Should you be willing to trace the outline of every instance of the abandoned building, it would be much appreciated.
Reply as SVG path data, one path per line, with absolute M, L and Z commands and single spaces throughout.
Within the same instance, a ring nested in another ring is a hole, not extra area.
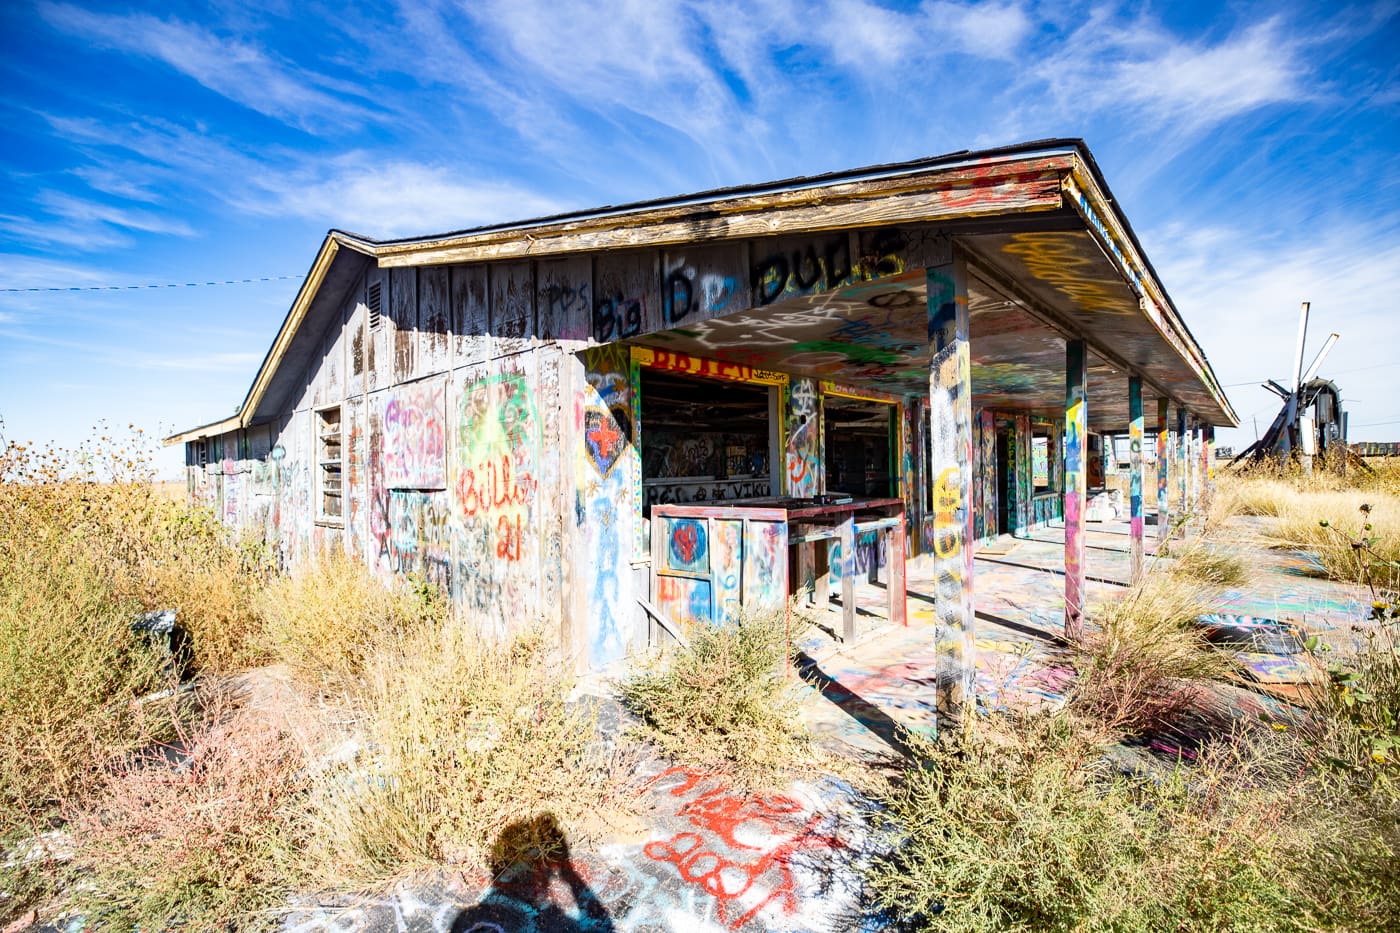
M 1148 520 L 1158 535 L 1206 483 L 1213 427 L 1238 423 L 1201 349 L 1179 316 L 1082 140 L 1052 140 L 428 236 L 384 241 L 331 230 L 236 415 L 168 438 L 185 445 L 190 495 L 234 524 L 264 529 L 290 563 L 318 549 L 341 548 L 380 570 L 419 573 L 443 585 L 468 623 L 495 634 L 538 622 L 559 630 L 561 646 L 583 667 L 599 669 L 658 634 L 657 623 L 724 622 L 744 607 L 773 606 L 815 581 L 820 601 L 875 562 L 886 564 L 892 622 L 903 621 L 905 564 L 934 569 L 937 625 L 945 626 L 951 672 L 966 674 L 973 636 L 973 549 L 1053 523 L 1065 527 L 1065 625 L 1072 631 L 1082 619 L 1084 521 L 1121 445 L 1103 438 L 1127 438 L 1133 567 L 1140 568 Z M 1144 479 L 1144 431 L 1160 455 Z

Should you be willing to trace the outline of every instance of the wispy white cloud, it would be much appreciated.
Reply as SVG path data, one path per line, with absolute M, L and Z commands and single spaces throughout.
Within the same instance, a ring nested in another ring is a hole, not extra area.
M 1149 108 L 1164 110 L 1177 118 L 1205 124 L 1214 123 L 1268 104 L 1300 101 L 1310 96 L 1303 79 L 1309 68 L 1303 53 L 1309 43 L 1284 27 L 1282 20 L 1276 17 L 1251 26 L 1215 45 L 1197 44 L 1169 41 L 1157 45 L 1167 37 L 1154 35 L 1154 52 L 1141 58 L 1119 62 L 1113 70 L 1112 91 Z
M 967 4 L 944 2 L 928 2 L 923 5 L 929 26 L 936 31 L 932 34 L 940 40 L 945 36 L 953 40 L 953 47 L 967 54 L 990 59 L 1010 59 L 1019 52 L 1033 29 L 1033 22 L 1021 4 L 1010 2 Z
M 350 154 L 320 166 L 262 176 L 257 182 L 254 196 L 239 201 L 244 210 L 267 215 L 288 214 L 380 237 L 451 230 L 481 224 L 527 218 L 557 212 L 559 204 L 526 189 L 505 183 L 475 182 L 449 167 L 402 161 L 380 162 L 361 154 Z
M 32 215 L 0 214 L 0 234 L 17 243 L 58 245 L 87 252 L 130 246 L 133 242 L 131 233 L 163 234 L 186 237 L 195 235 L 195 230 L 186 222 L 169 214 L 141 209 L 134 209 L 87 199 L 57 190 L 44 189 L 33 198 L 33 206 L 39 209 Z
M 0 288 L 16 289 L 25 288 L 66 288 L 104 284 L 121 284 L 122 275 L 104 267 L 13 252 L 0 254 Z
M 309 131 L 329 125 L 341 128 L 358 126 L 374 116 L 357 86 L 292 64 L 238 38 L 220 36 L 201 26 L 142 13 L 122 14 L 101 13 L 68 4 L 41 3 L 39 13 L 55 27 L 98 46 L 157 60 L 222 96 L 255 111 Z
M 1046 85 L 1065 111 L 1111 111 L 1126 119 L 1136 119 L 1143 135 L 1152 135 L 1167 123 L 1200 129 L 1267 105 L 1304 100 L 1312 94 L 1308 81 L 1312 68 L 1305 53 L 1318 36 L 1303 35 L 1279 16 L 1245 25 L 1219 39 L 1186 40 L 1144 14 L 1125 22 L 1115 9 L 1098 8 L 1029 73 L 1031 83 Z
M 91 189 L 133 201 L 152 203 L 160 201 L 162 196 L 157 192 L 155 184 L 156 180 L 146 166 L 138 167 L 136 177 L 111 166 L 88 165 L 75 168 L 70 172 L 82 181 Z
M 51 214 L 77 225 L 102 224 L 134 231 L 182 236 L 193 236 L 196 231 L 186 222 L 167 213 L 132 209 L 85 199 L 63 192 L 48 190 L 40 193 L 35 201 Z

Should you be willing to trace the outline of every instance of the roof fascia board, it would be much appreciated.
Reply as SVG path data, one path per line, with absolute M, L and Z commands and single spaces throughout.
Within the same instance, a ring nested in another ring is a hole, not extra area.
M 344 231 L 332 230 L 373 246 L 397 246 L 438 243 L 488 232 L 518 231 L 550 225 L 625 214 L 634 215 L 653 209 L 673 208 L 711 203 L 732 198 L 830 186 L 854 180 L 870 181 L 959 168 L 1058 155 L 1067 156 L 1086 151 L 1081 139 L 1046 139 L 987 150 L 966 150 L 939 156 L 894 163 L 881 164 L 809 176 L 798 176 L 769 182 L 720 188 L 688 194 L 568 212 L 523 220 L 484 225 L 441 233 L 398 238 L 378 239 Z
M 239 412 L 240 427 L 246 427 L 251 417 L 267 388 L 313 302 L 328 271 L 339 249 L 341 237 L 328 234 L 292 306 L 274 343 L 268 353 L 251 388 L 242 405 Z
M 1074 150 L 1066 149 L 987 160 L 975 160 L 914 172 L 891 173 L 821 185 L 801 185 L 755 195 L 739 194 L 718 199 L 696 199 L 651 209 L 605 212 L 574 219 L 449 236 L 436 240 L 374 244 L 380 267 L 500 260 L 604 249 L 652 247 L 904 222 L 926 222 L 1006 213 L 1008 206 L 991 198 L 938 198 L 940 189 L 1012 187 L 1070 170 L 1076 163 Z M 1019 211 L 1059 209 L 1063 204 L 1058 192 L 1054 199 L 1011 208 Z
M 1162 334 L 1169 344 L 1186 351 L 1183 356 L 1234 427 L 1238 427 L 1239 420 L 1223 391 L 1202 349 L 1183 321 L 1152 269 L 1141 254 L 1136 242 L 1119 213 L 1116 203 L 1107 198 L 1093 174 L 1082 163 L 1064 178 L 1063 184 L 1068 201 L 1084 220 L 1087 229 L 1138 296 L 1142 312 Z
M 163 446 L 171 446 L 220 435 L 243 427 L 240 418 L 240 413 L 224 420 L 200 426 L 179 434 L 166 437 L 163 441 Z

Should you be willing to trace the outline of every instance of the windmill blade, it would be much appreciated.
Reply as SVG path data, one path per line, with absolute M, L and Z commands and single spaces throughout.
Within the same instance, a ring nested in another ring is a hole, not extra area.
M 1273 380 L 1268 380 L 1261 386 L 1274 393 L 1281 399 L 1287 400 L 1289 392 Z
M 1296 395 L 1300 387 L 1307 327 L 1310 309 L 1310 302 L 1302 302 L 1297 341 L 1297 346 L 1293 371 L 1293 391 Z
M 1339 338 L 1339 334 L 1333 332 L 1328 338 L 1315 359 L 1306 372 L 1302 377 L 1302 384 L 1305 385 L 1313 379 L 1320 367 L 1323 361 L 1333 346 Z

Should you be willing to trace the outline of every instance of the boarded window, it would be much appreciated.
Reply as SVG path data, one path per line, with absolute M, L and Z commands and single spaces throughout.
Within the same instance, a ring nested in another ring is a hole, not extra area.
M 317 434 L 317 450 L 318 520 L 339 522 L 343 514 L 343 453 L 341 415 L 341 408 L 337 406 L 318 411 L 316 420 Z

